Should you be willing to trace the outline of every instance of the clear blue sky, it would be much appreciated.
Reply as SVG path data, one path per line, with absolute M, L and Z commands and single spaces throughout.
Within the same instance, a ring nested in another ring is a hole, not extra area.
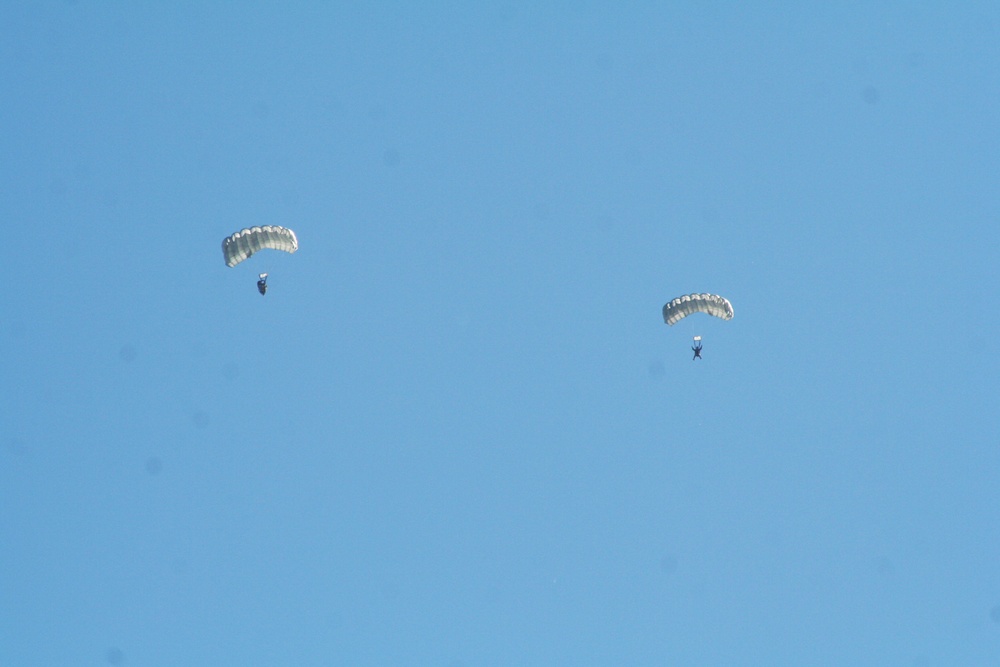
M 120 3 L 11 1 L 0 6 L 0 260 L 0 664 L 13 666 L 418 665 L 453 667 L 624 665 L 890 665 L 917 667 L 1000 664 L 1000 353 L 996 307 L 1000 226 L 1000 8 L 994 3 L 255 3 Z M 262 253 L 235 268 L 224 267 L 220 240 L 244 226 L 284 224 L 299 233 L 298 254 Z M 669 329 L 659 315 L 664 301 L 695 290 L 727 295 L 737 314 L 730 323 L 697 315 Z M 691 362 L 690 337 L 705 336 L 704 360 Z M 272 275 L 266 298 L 253 287 L 259 270 Z

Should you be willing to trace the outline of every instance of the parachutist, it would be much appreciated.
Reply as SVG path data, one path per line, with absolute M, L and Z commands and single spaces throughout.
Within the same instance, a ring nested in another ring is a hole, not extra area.
M 267 273 L 259 274 L 259 279 L 257 282 L 257 289 L 261 295 L 265 295 L 267 290 L 267 286 L 266 282 L 267 278 Z
M 701 340 L 701 336 L 697 336 L 693 338 L 694 344 L 691 349 L 694 353 L 692 360 L 701 359 L 702 344 Z

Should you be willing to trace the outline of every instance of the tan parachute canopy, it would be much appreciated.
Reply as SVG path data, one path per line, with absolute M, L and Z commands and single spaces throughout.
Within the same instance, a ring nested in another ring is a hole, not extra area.
M 298 242 L 295 234 L 292 230 L 278 226 L 257 226 L 244 229 L 224 239 L 222 246 L 225 261 L 227 266 L 232 267 L 247 259 L 256 252 L 263 249 L 273 249 L 293 253 L 298 249 Z
M 697 312 L 702 312 L 726 320 L 732 319 L 734 315 L 733 307 L 729 301 L 722 296 L 705 293 L 697 293 L 675 298 L 663 306 L 663 316 L 665 323 L 672 326 L 685 317 Z

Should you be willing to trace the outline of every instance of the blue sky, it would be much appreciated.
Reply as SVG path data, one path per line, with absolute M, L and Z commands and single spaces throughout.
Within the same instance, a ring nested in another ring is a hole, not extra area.
M 1000 10 L 993 3 L 835 3 L 624 3 L 136 3 L 36 2 L 0 6 L 0 214 L 5 287 L 0 308 L 0 663 L 12 665 L 789 665 L 995 665 L 1000 658 L 1000 348 L 992 299 L 998 287 L 1000 127 Z M 261 253 L 233 269 L 223 265 L 220 240 L 244 226 L 282 224 L 299 233 L 298 254 Z M 664 301 L 695 290 L 727 295 L 737 314 L 730 323 L 696 315 L 669 329 L 659 315 Z M 704 336 L 704 360 L 691 363 L 690 336 Z M 266 298 L 253 287 L 258 271 L 272 275 Z

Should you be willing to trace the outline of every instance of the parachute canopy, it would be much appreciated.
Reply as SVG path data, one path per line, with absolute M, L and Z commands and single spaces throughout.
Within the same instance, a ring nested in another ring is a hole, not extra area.
M 278 226 L 257 226 L 244 229 L 224 239 L 222 246 L 225 261 L 227 266 L 232 267 L 247 259 L 257 251 L 267 248 L 293 253 L 298 249 L 298 242 L 295 234 L 292 230 Z
M 704 293 L 697 293 L 675 298 L 663 306 L 663 316 L 665 323 L 672 326 L 685 317 L 697 312 L 702 312 L 726 320 L 732 319 L 734 315 L 733 307 L 729 301 L 721 296 Z

